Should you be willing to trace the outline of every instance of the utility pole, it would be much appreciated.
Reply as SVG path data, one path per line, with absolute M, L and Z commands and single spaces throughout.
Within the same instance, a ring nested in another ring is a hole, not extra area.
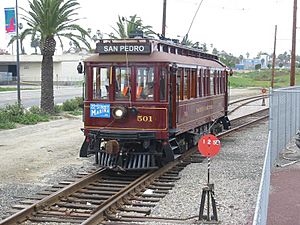
M 20 84 L 20 64 L 19 47 L 19 36 L 18 25 L 19 27 L 18 18 L 18 0 L 15 1 L 16 9 L 16 28 L 17 44 L 17 64 L 16 68 L 17 78 L 17 96 L 18 104 L 20 107 L 21 103 L 21 99 Z
M 290 82 L 290 86 L 295 86 L 295 70 L 296 52 L 296 32 L 297 14 L 297 0 L 294 0 L 293 16 L 293 20 L 292 37 L 292 43 L 291 60 L 291 67 Z
M 166 23 L 166 5 L 167 1 L 166 3 L 167 0 L 163 0 L 163 12 L 162 27 L 162 36 L 165 37 L 165 33 Z
M 275 25 L 275 30 L 274 45 L 273 57 L 272 64 L 272 71 L 271 86 L 273 90 L 274 84 L 275 68 L 276 56 L 276 49 L 277 33 L 277 25 Z

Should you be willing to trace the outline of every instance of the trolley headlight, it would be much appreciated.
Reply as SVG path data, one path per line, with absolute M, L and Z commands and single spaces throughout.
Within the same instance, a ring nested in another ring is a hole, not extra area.
M 127 113 L 127 109 L 125 107 L 121 106 L 118 106 L 114 108 L 112 112 L 113 117 L 116 119 L 122 119 L 126 117 Z

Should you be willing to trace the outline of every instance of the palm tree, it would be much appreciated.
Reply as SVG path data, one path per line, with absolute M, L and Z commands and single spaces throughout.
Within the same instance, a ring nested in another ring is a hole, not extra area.
M 39 35 L 40 39 L 40 43 L 39 45 L 42 55 L 41 78 L 41 108 L 44 112 L 52 114 L 54 111 L 53 79 L 53 57 L 56 47 L 56 43 L 55 36 L 60 42 L 63 47 L 62 38 L 66 38 L 72 41 L 75 46 L 76 47 L 80 48 L 80 43 L 85 44 L 90 49 L 89 41 L 85 38 L 89 36 L 88 32 L 75 23 L 80 18 L 73 18 L 78 16 L 77 11 L 79 7 L 79 3 L 75 0 L 33 0 L 29 2 L 30 10 L 20 8 L 27 14 L 22 17 L 27 23 L 28 28 L 23 31 L 24 36 L 31 35 L 31 41 L 35 40 Z
M 23 32 L 19 34 L 20 45 L 21 49 L 21 53 L 24 54 L 25 54 L 24 45 L 23 47 L 23 42 L 27 34 L 24 32 Z M 11 37 L 10 41 L 9 41 L 7 46 L 9 46 L 14 43 L 17 39 L 17 36 L 15 35 Z
M 149 37 L 153 37 L 154 34 L 157 34 L 153 31 L 152 30 L 152 26 L 143 26 L 143 22 L 140 17 L 137 17 L 136 13 L 134 16 L 130 16 L 130 20 L 127 20 L 123 17 L 118 16 L 117 28 L 112 27 L 114 28 L 112 29 L 116 32 L 116 36 L 114 33 L 109 34 L 110 37 L 116 39 L 123 39 L 130 38 L 131 34 L 142 32 L 143 32 L 144 36 Z

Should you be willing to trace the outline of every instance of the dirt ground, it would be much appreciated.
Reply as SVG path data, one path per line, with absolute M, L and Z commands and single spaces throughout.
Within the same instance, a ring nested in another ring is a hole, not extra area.
M 50 173 L 67 165 L 81 165 L 83 160 L 78 157 L 80 147 L 83 140 L 83 133 L 79 130 L 83 125 L 80 117 L 76 118 L 70 119 L 61 119 L 35 125 L 21 127 L 16 129 L 0 131 L 0 180 L 2 184 L 8 182 L 26 182 L 30 183 L 41 182 L 40 178 L 45 176 L 45 174 Z

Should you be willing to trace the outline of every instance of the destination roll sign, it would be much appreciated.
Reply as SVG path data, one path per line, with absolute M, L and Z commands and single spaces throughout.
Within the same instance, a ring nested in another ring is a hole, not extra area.
M 99 42 L 96 46 L 96 53 L 103 54 L 126 54 L 124 53 L 131 54 L 150 54 L 151 52 L 151 44 L 149 43 L 104 43 Z

